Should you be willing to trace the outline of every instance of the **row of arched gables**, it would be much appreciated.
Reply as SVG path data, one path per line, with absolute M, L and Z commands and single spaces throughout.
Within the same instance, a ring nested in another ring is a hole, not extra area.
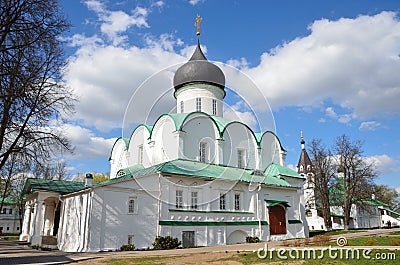
M 152 126 L 141 124 L 134 129 L 129 138 L 120 137 L 115 142 L 111 150 L 110 161 L 114 161 L 111 166 L 111 177 L 120 169 L 133 165 L 126 160 L 125 164 L 122 160 L 126 159 L 123 154 L 130 153 L 137 144 L 134 144 L 136 134 L 141 131 L 147 131 L 146 136 L 148 134 L 147 143 L 153 142 L 157 145 L 157 139 L 157 135 L 161 128 L 165 130 L 165 124 L 172 120 L 171 132 L 186 132 L 187 127 L 190 122 L 199 118 L 209 120 L 214 130 L 214 134 L 215 139 L 225 140 L 227 132 L 232 127 L 237 126 L 242 129 L 245 130 L 250 137 L 250 142 L 257 148 L 265 151 L 265 149 L 274 152 L 271 156 L 271 161 L 266 162 L 265 164 L 269 164 L 273 163 L 282 165 L 282 155 L 286 155 L 286 150 L 283 148 L 279 139 L 275 133 L 271 131 L 267 131 L 262 133 L 255 133 L 249 126 L 242 122 L 238 121 L 230 121 L 216 116 L 212 116 L 203 112 L 194 112 L 190 113 L 168 114 L 161 115 Z M 158 163 L 165 162 L 161 158 Z M 144 147 L 146 143 L 141 143 Z M 165 139 L 158 139 L 160 141 Z

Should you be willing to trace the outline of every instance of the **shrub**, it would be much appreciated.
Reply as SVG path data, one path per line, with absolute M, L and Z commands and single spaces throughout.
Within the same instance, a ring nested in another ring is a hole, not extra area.
M 41 247 L 38 245 L 31 245 L 32 250 L 33 249 L 37 249 L 37 250 Z
M 179 238 L 173 238 L 170 236 L 163 237 L 159 236 L 155 238 L 153 245 L 154 249 L 173 249 L 178 247 L 181 243 L 182 242 L 177 239 Z
M 313 243 L 317 245 L 322 245 L 320 246 L 326 245 L 328 244 L 330 240 L 330 236 L 324 235 L 325 234 L 320 234 L 313 237 Z
M 256 236 L 247 236 L 246 239 L 246 243 L 258 243 L 262 241 Z
M 133 251 L 135 250 L 135 246 L 132 244 L 125 244 L 127 245 L 122 245 L 120 248 L 121 251 Z

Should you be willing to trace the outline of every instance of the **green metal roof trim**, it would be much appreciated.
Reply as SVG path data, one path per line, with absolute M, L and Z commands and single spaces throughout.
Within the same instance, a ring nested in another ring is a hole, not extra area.
M 373 199 L 369 200 L 363 201 L 367 204 L 378 206 L 384 206 L 388 207 L 389 205 L 385 203 L 375 199 Z
M 223 117 L 213 116 L 203 112 L 193 112 L 189 113 L 183 113 L 167 114 L 163 114 L 155 121 L 154 126 L 150 126 L 142 124 L 138 125 L 134 130 L 131 135 L 130 139 L 124 138 L 125 143 L 127 149 L 130 141 L 134 131 L 139 127 L 143 126 L 147 128 L 150 134 L 149 139 L 152 139 L 153 129 L 159 120 L 160 120 L 164 117 L 169 117 L 173 120 L 175 127 L 176 131 L 180 131 L 184 125 L 186 121 L 192 116 L 196 115 L 206 117 L 210 119 L 215 125 L 219 133 L 220 138 L 223 139 L 223 135 L 225 131 L 228 126 L 236 123 L 245 126 L 250 131 L 259 147 L 261 146 L 261 142 L 264 135 L 268 133 L 272 134 L 278 141 L 281 149 L 286 152 L 276 134 L 271 131 L 267 131 L 262 133 L 256 133 L 247 125 L 239 121 L 233 121 L 222 118 Z M 118 138 L 117 141 L 120 139 L 122 138 Z
M 265 199 L 264 201 L 266 202 L 268 207 L 272 207 L 280 204 L 286 207 L 290 207 L 289 203 L 286 201 L 275 200 L 271 200 Z
M 297 178 L 302 179 L 306 179 L 293 170 L 283 166 L 275 164 L 271 164 L 265 169 L 264 174 L 264 175 L 269 176 L 269 175 L 276 176 L 285 176 Z
M 296 188 L 283 179 L 280 179 L 275 176 L 270 175 L 266 176 L 258 176 L 252 175 L 253 171 L 226 166 L 203 163 L 189 160 L 178 159 L 166 162 L 150 167 L 135 171 L 130 170 L 129 168 L 121 169 L 127 175 L 105 181 L 98 184 L 103 184 L 123 180 L 155 173 L 160 173 L 176 175 L 182 175 L 202 178 L 213 179 L 248 182 L 254 182 L 272 186 L 292 188 Z
M 398 216 L 400 216 L 400 213 L 397 212 L 388 208 L 384 207 L 385 210 L 389 212 Z
M 111 160 L 112 152 L 114 148 L 114 147 L 118 141 L 124 141 L 125 145 L 125 150 L 127 150 L 129 146 L 129 144 L 131 140 L 132 136 L 137 129 L 141 127 L 145 127 L 148 131 L 151 136 L 152 128 L 154 127 L 147 125 L 143 124 L 139 124 L 139 125 L 135 127 L 135 128 L 132 132 L 129 138 L 125 138 L 121 137 L 117 138 L 117 139 L 114 143 L 111 149 L 111 152 L 109 160 Z
M 172 226 L 231 226 L 250 225 L 259 225 L 259 221 L 220 221 L 222 222 L 214 221 L 177 221 L 170 220 L 166 221 L 159 221 L 159 225 Z M 268 221 L 260 221 L 261 225 L 268 225 Z
M 28 194 L 30 194 L 37 191 L 43 191 L 60 193 L 62 195 L 74 192 L 79 191 L 85 188 L 84 184 L 83 182 L 79 182 L 62 180 L 54 180 L 42 179 L 28 178 L 25 183 L 23 190 L 23 195 Z

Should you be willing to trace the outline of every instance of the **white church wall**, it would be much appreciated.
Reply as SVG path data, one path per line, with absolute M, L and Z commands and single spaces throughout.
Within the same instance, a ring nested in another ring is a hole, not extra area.
M 257 145 L 254 137 L 251 131 L 247 127 L 240 123 L 233 123 L 226 127 L 223 135 L 224 139 L 223 150 L 223 164 L 235 167 L 238 167 L 239 159 L 238 152 L 244 152 L 244 163 L 243 167 L 246 168 L 256 169 L 256 159 Z
M 128 162 L 126 148 L 126 143 L 124 139 L 123 138 L 119 138 L 115 143 L 112 150 L 110 160 L 110 166 L 111 164 L 110 171 L 110 177 L 111 179 L 116 177 L 117 172 L 122 168 L 124 168 L 128 167 Z
M 156 176 L 146 177 L 146 180 L 143 177 L 140 186 L 133 180 L 121 183 L 106 186 L 96 189 L 93 199 L 93 211 L 90 222 L 91 237 L 88 251 L 113 250 L 119 249 L 124 244 L 128 244 L 128 237 L 131 236 L 132 242 L 136 248 L 147 248 L 152 244 L 156 236 L 157 224 L 158 219 L 157 212 L 158 203 L 155 189 L 158 187 L 155 184 Z M 130 200 L 134 200 L 134 204 L 133 209 L 129 207 Z M 145 189 L 151 185 L 154 189 Z
M 186 159 L 200 161 L 200 142 L 205 143 L 206 147 L 205 162 L 208 163 L 214 163 L 216 157 L 215 140 L 218 136 L 218 131 L 215 125 L 210 118 L 200 115 L 202 116 L 191 116 L 185 123 L 181 129 L 185 132 L 184 136 L 183 157 Z
M 150 134 L 148 130 L 145 126 L 141 126 L 137 128 L 132 134 L 130 138 L 128 149 L 128 165 L 130 166 L 134 165 L 141 164 L 145 167 L 151 166 L 152 156 L 151 150 L 149 144 L 149 138 Z
M 176 94 L 177 98 L 177 109 L 178 113 L 181 113 L 181 107 L 180 102 L 183 101 L 184 107 L 184 113 L 197 112 L 196 103 L 196 98 L 201 98 L 201 111 L 213 116 L 212 98 L 216 100 L 217 111 L 216 116 L 223 116 L 223 107 L 222 100 L 225 93 L 219 88 L 211 85 L 203 84 L 197 84 L 195 85 L 189 85 L 185 87 L 180 88 Z
M 158 120 L 154 126 L 152 134 L 153 148 L 152 154 L 153 158 L 152 164 L 158 164 L 164 162 L 173 160 L 178 158 L 178 140 L 174 133 L 176 130 L 175 124 L 171 117 L 165 115 Z
M 261 161 L 260 170 L 264 170 L 272 163 L 280 165 L 282 165 L 280 156 L 281 150 L 279 142 L 276 136 L 270 132 L 266 132 L 263 136 L 261 142 Z
M 78 193 L 74 196 L 70 196 L 62 198 L 62 214 L 60 218 L 60 226 L 57 240 L 59 249 L 66 252 L 79 252 L 88 250 L 89 230 L 88 222 L 91 212 L 91 204 L 92 202 L 91 197 L 92 195 L 90 191 L 87 191 Z

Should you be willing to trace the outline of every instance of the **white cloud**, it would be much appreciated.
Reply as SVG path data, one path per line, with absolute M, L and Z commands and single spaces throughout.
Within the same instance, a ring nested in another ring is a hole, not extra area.
M 366 122 L 362 122 L 359 127 L 359 130 L 365 130 L 374 131 L 382 125 L 379 122 L 375 121 L 368 121 Z
M 246 59 L 242 57 L 243 58 L 237 59 L 231 59 L 227 61 L 227 64 L 239 69 L 244 69 L 248 68 L 249 64 Z
M 189 3 L 194 6 L 198 4 L 199 3 L 206 1 L 204 0 L 189 0 Z
M 80 120 L 87 126 L 93 126 L 103 131 L 122 127 L 125 111 L 129 104 L 129 115 L 135 115 L 131 120 L 142 123 L 150 111 L 156 105 L 168 107 L 166 104 L 162 104 L 159 97 L 172 87 L 172 79 L 173 73 L 169 70 L 161 72 L 140 86 L 147 78 L 164 68 L 179 63 L 185 62 L 187 59 L 173 52 L 167 51 L 159 47 L 149 48 L 104 46 L 91 46 L 90 53 L 81 52 L 81 49 L 88 50 L 86 46 L 81 47 L 73 58 L 69 61 L 64 78 L 69 86 L 73 88 L 80 101 L 76 106 L 76 112 L 75 119 Z M 165 94 L 166 100 L 173 105 L 173 91 Z M 169 108 L 159 111 L 168 112 Z M 133 101 L 129 101 L 133 96 Z
M 253 112 L 247 108 L 245 104 L 241 101 L 238 101 L 235 105 L 231 106 L 224 105 L 224 111 L 223 115 L 226 119 L 235 121 L 239 121 L 247 125 L 254 130 L 256 130 L 257 121 L 255 116 Z
M 373 162 L 377 169 L 379 174 L 387 174 L 396 172 L 400 172 L 399 162 L 400 162 L 386 154 L 382 154 L 384 155 L 379 155 L 367 157 L 367 162 Z
M 103 157 L 109 155 L 111 151 L 112 146 L 117 138 L 104 139 L 106 138 L 96 136 L 91 130 L 79 126 L 68 124 L 64 124 L 61 128 L 65 133 L 72 145 L 75 149 L 73 154 L 66 154 L 67 158 L 72 159 L 93 159 L 99 157 Z
M 149 26 L 146 20 L 149 13 L 149 9 L 137 6 L 135 9 L 131 10 L 130 14 L 120 10 L 118 11 L 112 11 L 108 10 L 106 6 L 102 2 L 95 0 L 90 0 L 83 2 L 87 5 L 88 9 L 94 11 L 98 16 L 101 23 L 100 28 L 102 33 L 103 33 L 116 45 L 121 43 L 126 40 L 126 36 L 120 35 L 133 26 L 140 27 L 149 27 Z
M 328 107 L 327 109 L 326 107 L 325 113 L 326 115 L 332 118 L 336 118 L 337 116 L 337 115 L 333 108 L 332 107 Z
M 273 108 L 297 105 L 311 105 L 316 106 L 325 100 L 329 100 L 345 109 L 352 111 L 348 116 L 342 117 L 342 122 L 348 122 L 351 117 L 362 119 L 378 116 L 384 116 L 390 113 L 396 115 L 400 114 L 400 106 L 398 102 L 400 95 L 400 57 L 400 23 L 394 12 L 383 12 L 373 16 L 360 16 L 354 19 L 343 18 L 336 21 L 321 19 L 311 24 L 309 28 L 311 32 L 308 36 L 298 38 L 275 48 L 269 52 L 262 55 L 260 64 L 256 67 L 245 70 L 255 81 L 267 97 Z M 257 102 L 257 97 L 253 97 L 252 102 Z

